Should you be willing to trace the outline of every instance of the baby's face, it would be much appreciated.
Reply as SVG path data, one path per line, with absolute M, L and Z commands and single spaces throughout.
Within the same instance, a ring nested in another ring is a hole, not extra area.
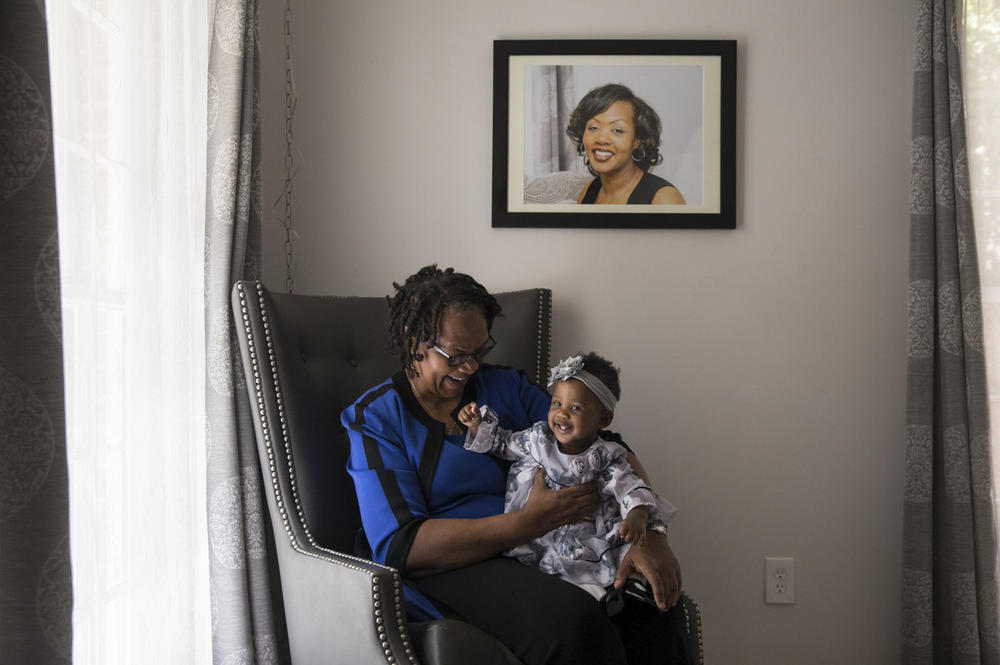
M 584 451 L 596 439 L 598 430 L 610 422 L 607 411 L 590 389 L 576 378 L 557 382 L 554 388 L 547 423 L 566 453 L 578 453 Z

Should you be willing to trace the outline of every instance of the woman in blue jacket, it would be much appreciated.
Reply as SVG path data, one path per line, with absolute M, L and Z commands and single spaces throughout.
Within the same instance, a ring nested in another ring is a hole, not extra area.
M 679 663 L 683 655 L 677 611 L 671 611 L 681 591 L 680 568 L 663 533 L 648 533 L 645 546 L 632 548 L 619 570 L 616 585 L 623 584 L 633 569 L 648 579 L 659 608 L 629 599 L 623 611 L 611 619 L 589 594 L 575 586 L 499 554 L 556 528 L 586 518 L 598 504 L 595 489 L 591 484 L 550 491 L 539 474 L 524 509 L 503 513 L 506 468 L 494 458 L 463 449 L 465 428 L 457 421 L 457 413 L 467 402 L 489 403 L 505 429 L 519 430 L 545 418 L 551 398 L 518 370 L 483 363 L 495 343 L 489 331 L 501 307 L 485 288 L 469 276 L 429 265 L 407 279 L 390 299 L 389 339 L 402 364 L 401 371 L 363 395 L 340 416 L 352 441 L 348 469 L 354 481 L 364 528 L 374 560 L 398 568 L 406 581 L 406 605 L 410 620 L 456 616 L 499 638 L 525 665 Z M 636 458 L 630 453 L 633 468 L 645 475 Z

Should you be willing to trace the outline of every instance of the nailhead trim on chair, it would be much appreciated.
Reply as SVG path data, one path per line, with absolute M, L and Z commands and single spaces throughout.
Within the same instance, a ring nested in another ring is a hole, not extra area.
M 291 528 L 289 518 L 277 487 L 278 482 L 271 436 L 266 417 L 255 340 L 249 319 L 246 294 L 242 284 L 237 284 L 244 326 L 253 371 L 258 415 L 269 462 L 275 501 L 290 544 L 296 552 L 369 574 L 373 587 L 373 611 L 379 639 L 389 665 L 396 665 L 397 661 L 393 654 L 389 636 L 386 632 L 382 616 L 381 587 L 384 577 L 371 570 L 372 565 L 392 575 L 395 618 L 407 661 L 413 665 L 418 665 L 411 648 L 402 605 L 402 587 L 397 569 L 325 548 L 317 544 L 308 527 L 298 495 L 283 405 L 277 377 L 277 367 L 266 307 L 262 282 L 256 280 L 255 285 L 262 319 L 269 362 L 274 380 L 274 387 L 283 444 L 288 461 L 290 486 L 300 524 L 311 546 L 316 549 L 336 556 L 325 556 L 301 547 L 295 534 Z M 344 559 L 355 561 L 364 566 L 357 566 L 346 563 Z
M 686 598 L 694 608 L 696 614 L 692 617 L 689 611 L 687 604 L 684 605 L 684 614 L 685 630 L 689 635 L 692 631 L 691 626 L 692 619 L 696 623 L 695 628 L 698 646 L 698 661 L 695 665 L 704 665 L 702 625 L 699 617 L 700 612 L 696 603 L 688 597 Z
M 544 289 L 538 289 L 538 313 L 537 324 L 538 334 L 537 338 L 538 344 L 538 349 L 536 361 L 536 373 L 535 382 L 542 386 L 547 379 L 549 369 L 548 365 L 551 346 L 551 325 L 547 330 L 543 340 L 543 322 L 551 316 L 551 292 Z

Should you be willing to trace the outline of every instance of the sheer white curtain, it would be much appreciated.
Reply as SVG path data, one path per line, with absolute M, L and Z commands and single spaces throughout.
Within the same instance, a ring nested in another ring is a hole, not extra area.
M 1000 0 L 965 0 L 964 51 L 964 82 L 970 187 L 975 220 L 981 279 L 985 354 L 990 397 L 991 431 L 995 486 L 1000 488 Z
M 208 587 L 204 489 L 206 442 L 204 412 L 203 293 L 208 13 L 204 2 L 189 0 L 48 0 L 65 351 L 72 561 L 74 576 L 74 664 L 79 665 L 130 665 L 136 663 L 207 664 L 211 659 L 211 616 Z

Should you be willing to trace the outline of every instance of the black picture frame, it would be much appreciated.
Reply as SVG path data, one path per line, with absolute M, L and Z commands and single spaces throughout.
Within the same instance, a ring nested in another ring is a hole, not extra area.
M 495 40 L 494 45 L 494 83 L 492 227 L 663 229 L 733 229 L 736 225 L 736 40 Z M 661 116 L 664 165 L 650 168 L 651 174 L 664 167 L 668 179 L 685 197 L 684 205 L 583 205 L 576 203 L 577 182 L 592 177 L 578 152 L 565 133 L 565 124 L 561 122 L 590 88 L 589 82 L 624 83 L 640 98 L 650 97 L 649 105 Z M 560 192 L 551 191 L 550 182 L 559 182 Z

